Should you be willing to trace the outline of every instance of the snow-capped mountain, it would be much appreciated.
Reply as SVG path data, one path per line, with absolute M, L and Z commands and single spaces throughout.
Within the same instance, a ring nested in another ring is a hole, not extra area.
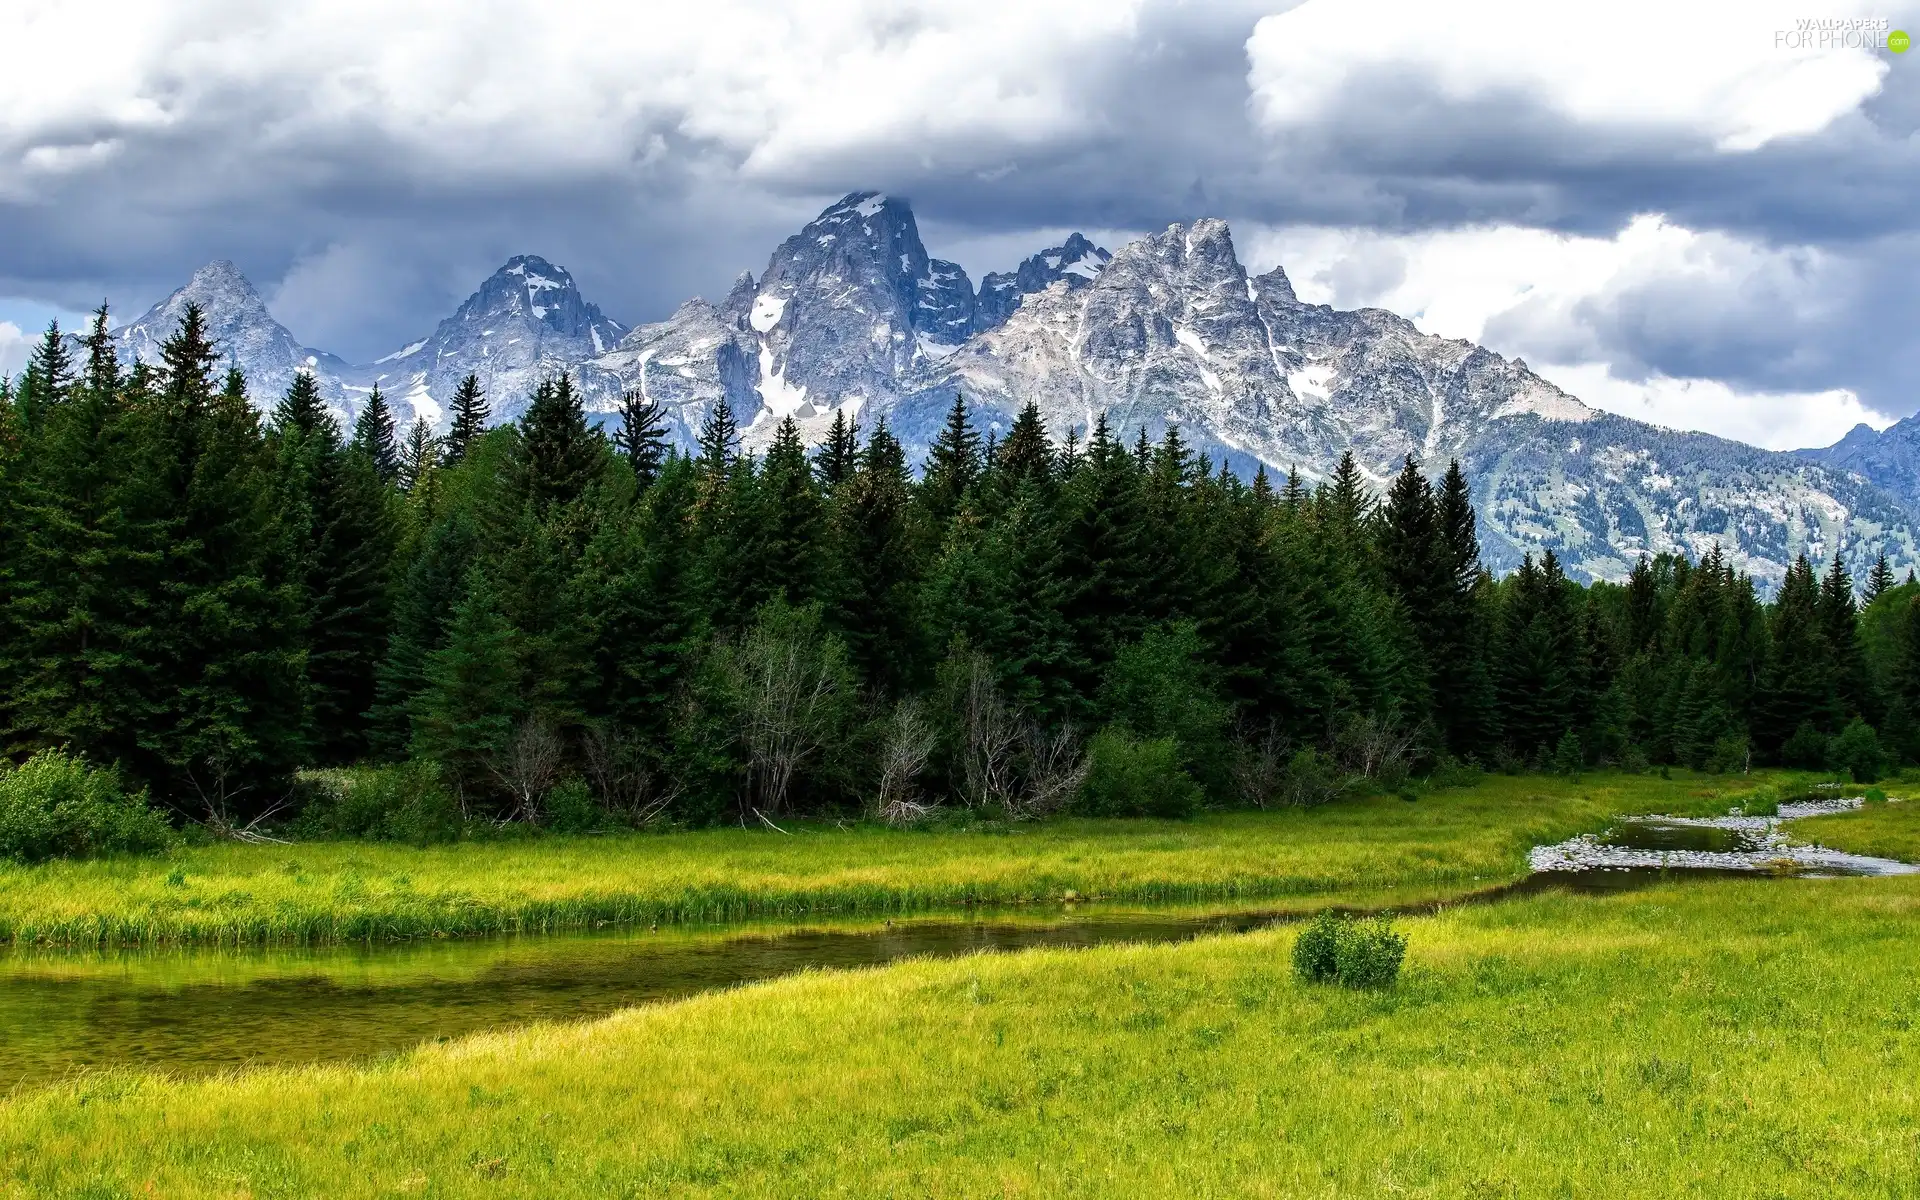
M 445 407 L 462 379 L 471 372 L 480 378 L 496 421 L 516 418 L 539 380 L 567 371 L 613 348 L 628 330 L 583 298 L 569 272 L 537 256 L 524 255 L 512 258 L 431 333 L 376 361 L 364 370 L 389 397 L 437 426 L 445 426 Z M 609 408 L 612 397 L 603 394 L 612 383 L 592 371 L 576 381 L 585 384 L 596 407 Z
M 958 390 L 986 412 L 1005 416 L 1034 400 L 1055 432 L 1087 427 L 1099 412 L 1123 438 L 1177 424 L 1196 446 L 1244 473 L 1260 465 L 1319 479 L 1349 447 L 1371 479 L 1383 485 L 1409 453 L 1434 468 L 1457 456 L 1473 481 L 1487 558 L 1496 567 L 1516 566 L 1522 553 L 1551 547 L 1576 575 L 1620 579 L 1641 553 L 1681 548 L 1697 556 L 1717 543 L 1757 579 L 1777 580 L 1797 552 L 1826 556 L 1838 545 L 1857 562 L 1883 549 L 1905 562 L 1915 550 L 1907 512 L 1882 490 L 1802 460 L 1704 435 L 1670 431 L 1590 409 L 1525 367 L 1468 342 L 1424 335 L 1405 319 L 1381 310 L 1340 311 L 1299 302 L 1282 269 L 1251 279 L 1239 263 L 1225 222 L 1200 219 L 1124 246 L 1086 287 L 1057 283 L 1027 299 L 1011 317 L 905 385 L 894 424 L 916 448 L 931 438 L 943 407 Z
M 843 408 L 868 427 L 883 416 L 917 460 L 958 392 L 970 398 L 982 427 L 1005 429 L 1023 403 L 1036 402 L 1056 437 L 1088 429 L 1100 413 L 1123 439 L 1177 425 L 1197 449 L 1247 475 L 1260 466 L 1322 479 L 1346 449 L 1382 485 L 1410 453 L 1435 470 L 1457 456 L 1473 482 L 1487 561 L 1502 569 L 1551 546 L 1576 576 L 1620 578 L 1643 551 L 1722 549 L 1764 583 L 1777 580 L 1796 553 L 1825 557 L 1838 548 L 1857 571 L 1883 550 L 1901 567 L 1917 561 L 1911 512 L 1920 512 L 1920 417 L 1877 435 L 1860 430 L 1828 450 L 1782 454 L 1597 412 L 1514 361 L 1467 342 L 1433 337 L 1383 309 L 1344 311 L 1300 302 L 1281 268 L 1250 278 L 1222 220 L 1177 224 L 1108 253 L 1078 234 L 985 281 L 977 297 L 963 269 L 927 254 L 910 207 L 900 198 L 858 191 L 835 204 L 774 250 L 761 277 L 743 273 L 719 304 L 690 299 L 667 320 L 627 330 L 584 300 L 566 271 L 531 255 L 512 259 L 430 335 L 362 368 L 297 344 L 230 264 L 216 263 L 119 335 L 130 353 L 152 360 L 187 299 L 201 302 L 225 351 L 248 375 L 257 402 L 268 407 L 299 369 L 312 371 L 343 418 L 351 418 L 376 381 L 405 421 L 416 411 L 444 428 L 444 406 L 465 373 L 481 375 L 497 421 L 515 418 L 541 377 L 571 371 L 592 412 L 611 414 L 622 391 L 637 390 L 665 409 L 673 436 L 686 448 L 722 396 L 735 411 L 748 449 L 763 447 L 784 416 L 815 441 Z
M 907 202 L 876 193 L 855 192 L 829 208 L 775 250 L 758 282 L 744 274 L 718 308 L 692 300 L 666 322 L 639 327 L 615 351 L 591 363 L 632 388 L 671 404 L 694 406 L 680 423 L 695 429 L 716 397 L 725 394 L 739 415 L 748 447 L 763 444 L 783 417 L 793 416 L 810 438 L 822 434 L 837 407 L 856 414 L 869 406 L 889 407 L 898 396 L 901 381 L 959 349 L 973 333 L 975 300 L 971 282 L 961 266 L 929 257 Z
M 1015 271 L 989 273 L 983 277 L 975 311 L 975 327 L 979 332 L 995 328 L 1005 323 L 1026 296 L 1042 291 L 1055 282 L 1065 281 L 1070 288 L 1084 287 L 1096 278 L 1112 256 L 1108 251 L 1096 246 L 1079 233 L 1073 233 L 1062 245 L 1044 250 L 1024 260 Z
M 301 345 L 271 314 L 252 285 L 229 260 L 216 260 L 197 270 L 189 281 L 136 320 L 115 330 L 121 361 L 160 364 L 160 345 L 175 332 L 188 304 L 198 304 L 221 357 L 219 368 L 237 364 L 248 378 L 250 393 L 262 408 L 269 408 L 287 389 L 298 371 L 313 374 L 329 407 L 342 419 L 350 421 L 365 393 L 354 367 L 336 356 Z

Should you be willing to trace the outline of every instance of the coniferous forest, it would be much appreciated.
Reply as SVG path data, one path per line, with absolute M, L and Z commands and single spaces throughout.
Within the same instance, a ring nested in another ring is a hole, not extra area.
M 103 307 L 80 342 L 50 332 L 0 406 L 0 697 L 10 758 L 58 747 L 108 766 L 191 819 L 241 823 L 289 804 L 301 768 L 391 762 L 431 777 L 471 820 L 551 822 L 582 802 L 623 823 L 770 820 L 784 813 L 914 815 L 959 804 L 1006 815 L 1184 813 L 1199 807 L 1317 802 L 1362 777 L 1390 787 L 1409 771 L 1692 767 L 1727 772 L 1769 762 L 1873 774 L 1920 751 L 1920 585 L 1799 560 L 1769 602 L 1719 554 L 1642 559 L 1624 584 L 1570 582 L 1550 551 L 1501 580 L 1481 568 L 1468 478 L 1410 460 L 1380 496 L 1347 457 L 1326 483 L 1235 477 L 1184 448 L 1178 432 L 1126 442 L 1103 424 L 1056 444 L 1029 406 L 1000 440 L 980 435 L 959 398 L 925 463 L 910 463 L 881 420 L 864 429 L 841 417 L 818 449 L 784 423 L 761 454 L 744 454 L 733 414 L 717 407 L 691 456 L 669 448 L 658 412 L 632 397 L 608 436 L 591 426 L 567 377 L 541 384 L 518 423 L 489 429 L 488 399 L 469 377 L 443 438 L 421 425 L 401 432 L 376 390 L 352 430 L 340 430 L 304 376 L 262 418 L 191 308 L 154 366 L 119 363 Z

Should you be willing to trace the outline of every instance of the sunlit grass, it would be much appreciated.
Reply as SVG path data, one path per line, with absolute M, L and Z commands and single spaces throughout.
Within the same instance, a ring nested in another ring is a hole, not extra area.
M 1850 812 L 1803 819 L 1792 824 L 1791 834 L 1798 839 L 1857 854 L 1908 861 L 1920 861 L 1920 799 L 1871 804 Z
M 72 944 L 307 943 L 652 923 L 912 911 L 1056 901 L 1065 896 L 1157 903 L 1265 899 L 1342 891 L 1404 888 L 1473 890 L 1523 875 L 1527 847 L 1601 826 L 1613 815 L 1629 812 L 1715 810 L 1762 778 L 1608 776 L 1580 780 L 1492 776 L 1473 789 L 1437 791 L 1410 803 L 1385 795 L 1312 810 L 1208 815 L 1189 822 L 1064 820 L 990 830 L 900 831 L 871 826 L 798 826 L 792 834 L 734 828 L 655 835 L 470 843 L 424 848 L 351 842 L 193 847 L 162 857 L 0 867 L 0 940 Z
M 1033 952 L 802 976 L 576 1025 L 542 1026 L 428 1048 L 372 1068 L 266 1071 L 199 1083 L 105 1074 L 0 1102 L 0 1194 L 222 1196 L 1080 1195 L 1751 1196 L 1912 1195 L 1920 1185 L 1920 961 L 1912 952 L 1920 879 L 1696 882 L 1601 898 L 1551 894 L 1402 921 L 1412 945 L 1402 984 L 1383 995 L 1296 983 L 1287 969 L 1291 929 L 1159 947 Z

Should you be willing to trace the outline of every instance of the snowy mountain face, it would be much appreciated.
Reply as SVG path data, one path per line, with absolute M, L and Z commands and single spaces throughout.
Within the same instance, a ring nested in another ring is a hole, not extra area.
M 198 303 L 220 357 L 219 370 L 235 364 L 246 373 L 250 393 L 260 407 L 268 410 L 287 389 L 298 371 L 314 374 L 324 400 L 339 419 L 350 422 L 365 394 L 354 367 L 334 355 L 304 347 L 272 317 L 255 289 L 230 261 L 219 260 L 198 269 L 189 281 L 136 320 L 114 331 L 123 365 L 138 361 L 158 366 L 161 344 L 176 331 L 188 304 Z
M 1385 310 L 1341 311 L 1300 302 L 1281 268 L 1250 278 L 1221 220 L 1177 224 L 1108 254 L 1077 234 L 974 289 L 961 267 L 929 257 L 905 201 L 864 191 L 841 200 L 776 249 L 759 279 L 744 273 L 720 304 L 691 299 L 666 320 L 627 330 L 584 301 L 567 272 L 533 256 L 512 259 L 430 335 L 362 368 L 298 345 L 230 264 L 216 263 L 119 335 L 129 353 L 152 361 L 187 300 L 200 301 L 224 350 L 248 375 L 256 401 L 268 408 L 298 370 L 312 370 L 343 419 L 353 416 L 376 380 L 404 422 L 417 412 L 444 428 L 446 401 L 468 371 L 483 379 L 496 421 L 516 418 L 540 378 L 570 371 L 593 413 L 611 414 L 622 391 L 637 390 L 664 409 L 671 434 L 686 448 L 722 397 L 736 413 L 747 449 L 763 448 L 785 416 L 816 442 L 840 409 L 868 428 L 883 416 L 917 461 L 937 433 L 956 392 L 967 396 L 981 428 L 1005 430 L 1024 403 L 1036 402 L 1055 437 L 1086 432 L 1101 413 L 1118 438 L 1159 437 L 1172 425 L 1216 464 L 1323 479 L 1346 449 L 1382 487 L 1410 454 L 1435 474 L 1457 457 L 1473 484 L 1486 560 L 1499 569 L 1551 547 L 1575 576 L 1621 579 L 1641 553 L 1682 550 L 1699 557 L 1716 544 L 1764 584 L 1777 581 L 1797 553 L 1824 559 L 1838 547 L 1857 575 L 1882 551 L 1900 568 L 1917 561 L 1911 512 L 1920 512 L 1920 417 L 1880 434 L 1859 430 L 1831 449 L 1783 455 L 1700 434 L 1674 432 L 1590 409 L 1526 368 L 1469 342 L 1432 337 Z
M 1552 548 L 1575 575 L 1621 579 L 1642 552 L 1683 550 L 1698 556 L 1717 543 L 1757 579 L 1775 582 L 1799 551 L 1822 557 L 1838 546 L 1857 564 L 1883 550 L 1903 562 L 1915 554 L 1909 518 L 1896 501 L 1877 488 L 1803 460 L 1703 435 L 1679 433 L 1596 412 L 1527 369 L 1471 343 L 1423 335 L 1404 318 L 1379 310 L 1342 311 L 1300 303 L 1281 269 L 1250 279 L 1237 259 L 1226 224 L 1204 219 L 1126 245 L 1084 288 L 1056 282 L 910 385 L 895 423 L 910 446 L 923 447 L 955 390 L 1003 420 L 1032 399 L 1057 435 L 1087 427 L 1100 412 L 1123 439 L 1177 425 L 1196 447 L 1246 475 L 1259 465 L 1323 479 L 1347 448 L 1382 487 L 1410 453 L 1433 471 L 1457 456 L 1473 482 L 1487 561 L 1497 569 L 1516 566 L 1522 554 Z
M 1866 424 L 1859 424 L 1832 447 L 1794 451 L 1796 456 L 1859 476 L 1898 498 L 1911 510 L 1920 512 L 1920 414 L 1903 419 L 1883 431 L 1876 431 Z
M 976 306 L 975 327 L 980 331 L 996 328 L 1005 323 L 1025 297 L 1043 291 L 1053 283 L 1064 281 L 1070 289 L 1084 287 L 1097 277 L 1112 256 L 1109 252 L 1094 245 L 1079 233 L 1074 233 L 1060 246 L 1047 249 L 1024 260 L 1014 272 L 994 272 L 983 277 Z
M 428 336 L 414 341 L 365 368 L 401 411 L 409 410 L 439 427 L 446 424 L 445 408 L 464 376 L 476 373 L 485 389 L 496 421 L 516 418 L 541 379 L 569 371 L 613 348 L 628 330 L 583 298 L 568 271 L 534 255 L 513 257 Z M 607 409 L 617 397 L 616 384 L 595 372 L 575 376 L 586 387 L 590 406 Z
M 902 380 L 955 352 L 973 333 L 975 316 L 972 283 L 959 265 L 928 257 L 909 206 L 897 198 L 863 192 L 848 195 L 775 249 L 759 281 L 744 274 L 720 307 L 689 301 L 669 321 L 637 328 L 616 350 L 590 364 L 629 388 L 689 409 L 675 424 L 695 430 L 717 397 L 725 394 L 739 417 L 749 449 L 766 444 L 782 418 L 793 416 L 809 439 L 823 435 L 837 408 L 853 414 L 892 406 Z

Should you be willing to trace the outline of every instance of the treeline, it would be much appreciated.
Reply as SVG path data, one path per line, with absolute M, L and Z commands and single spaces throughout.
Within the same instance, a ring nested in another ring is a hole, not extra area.
M 444 440 L 419 424 L 402 440 L 376 391 L 351 433 L 338 428 L 304 375 L 262 421 L 191 307 L 154 366 L 119 364 L 103 308 L 79 344 L 50 333 L 0 406 L 0 679 L 9 756 L 62 747 L 119 770 L 189 814 L 237 822 L 282 802 L 299 767 L 375 761 L 426 763 L 472 816 L 542 820 L 557 786 L 590 789 L 605 813 L 700 822 L 802 811 L 911 815 L 954 802 L 1006 812 L 1183 812 L 1201 804 L 1312 802 L 1359 774 L 1382 780 L 1451 759 L 1505 769 L 1673 764 L 1723 770 L 1781 761 L 1868 773 L 1920 750 L 1920 586 L 1874 573 L 1864 614 L 1844 568 L 1797 562 L 1771 605 L 1720 556 L 1642 560 L 1625 585 L 1571 583 L 1550 553 L 1498 581 L 1481 568 L 1469 488 L 1456 463 L 1432 482 L 1412 459 L 1378 498 L 1348 456 L 1324 485 L 1238 479 L 1167 435 L 1124 444 L 1104 425 L 1055 445 L 1030 405 L 1001 440 L 981 439 L 960 399 L 918 473 L 881 420 L 864 433 L 842 416 L 814 451 L 784 421 L 760 455 L 743 453 L 732 413 L 718 405 L 690 456 L 668 448 L 658 412 L 632 397 L 611 439 L 591 426 L 565 376 L 540 385 L 518 423 L 491 429 L 477 380 L 462 387 Z

